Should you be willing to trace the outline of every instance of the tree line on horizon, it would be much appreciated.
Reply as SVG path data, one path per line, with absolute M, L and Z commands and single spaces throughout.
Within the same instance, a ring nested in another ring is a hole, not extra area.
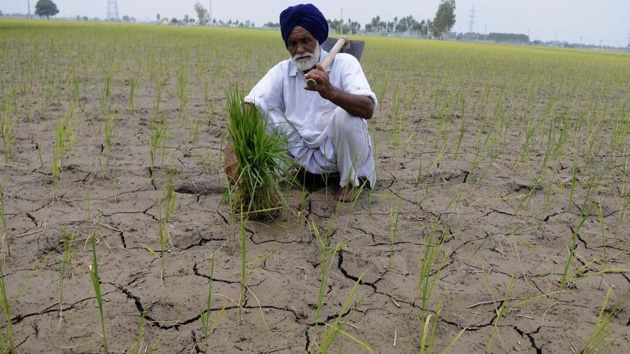
M 404 17 L 396 17 L 391 21 L 385 21 L 378 15 L 372 18 L 370 22 L 362 26 L 358 21 L 337 19 L 327 19 L 330 28 L 339 33 L 350 34 L 365 33 L 385 35 L 399 35 L 413 37 L 420 37 L 444 39 L 453 39 L 463 41 L 477 41 L 503 43 L 543 45 L 552 45 L 565 47 L 594 48 L 605 48 L 600 45 L 587 45 L 565 42 L 544 42 L 539 40 L 531 41 L 528 35 L 511 33 L 492 33 L 488 34 L 472 33 L 452 33 L 451 31 L 456 21 L 455 13 L 456 5 L 455 0 L 441 0 L 436 13 L 433 19 L 425 19 L 418 21 L 411 15 Z M 223 20 L 211 19 L 209 12 L 200 2 L 196 2 L 194 9 L 197 15 L 197 19 L 185 14 L 183 20 L 163 18 L 157 13 L 157 22 L 167 21 L 171 24 L 195 24 L 203 26 L 211 25 L 225 27 L 255 27 L 255 23 L 250 21 L 229 20 L 225 23 Z M 59 14 L 59 9 L 53 0 L 38 0 L 35 6 L 35 15 L 48 18 Z M 280 28 L 280 23 L 267 22 L 262 27 L 275 28 Z M 121 17 L 123 22 L 136 22 L 135 18 L 125 15 Z M 89 21 L 87 16 L 77 16 L 77 20 Z M 6 14 L 10 16 L 24 16 L 20 14 Z M 615 49 L 614 47 L 606 46 L 605 49 Z M 110 21 L 120 21 L 117 19 L 106 19 Z M 626 48 L 630 50 L 630 42 Z M 5 16 L 0 10 L 0 16 Z M 94 20 L 99 21 L 96 17 Z

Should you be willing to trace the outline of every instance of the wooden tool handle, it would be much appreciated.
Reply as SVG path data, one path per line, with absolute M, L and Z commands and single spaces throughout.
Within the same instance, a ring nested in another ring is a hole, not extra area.
M 325 69 L 331 64 L 336 54 L 338 54 L 345 44 L 347 40 L 347 37 L 343 36 L 339 38 L 328 54 L 324 60 L 320 63 L 323 67 Z M 307 79 L 307 86 L 310 88 L 314 88 L 317 86 L 317 82 L 313 79 Z

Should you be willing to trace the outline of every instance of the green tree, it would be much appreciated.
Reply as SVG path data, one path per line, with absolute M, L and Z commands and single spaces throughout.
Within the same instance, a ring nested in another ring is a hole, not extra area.
M 456 21 L 455 15 L 455 11 L 456 5 L 455 0 L 442 0 L 439 6 L 435 17 L 431 29 L 435 37 L 440 37 L 444 38 L 450 31 L 453 27 Z
M 210 21 L 208 10 L 203 7 L 199 2 L 196 2 L 194 9 L 197 14 L 198 20 L 199 25 L 203 26 L 207 25 Z
M 35 14 L 41 17 L 46 16 L 48 20 L 50 17 L 55 15 L 59 13 L 59 11 L 55 3 L 51 0 L 38 0 L 38 1 L 35 6 Z

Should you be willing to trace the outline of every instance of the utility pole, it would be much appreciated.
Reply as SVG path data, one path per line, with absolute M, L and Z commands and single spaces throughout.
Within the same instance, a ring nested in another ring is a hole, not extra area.
M 30 18 L 32 17 L 31 14 L 30 0 L 27 0 L 28 11 L 27 12 L 27 18 L 31 19 Z
M 343 36 L 343 26 L 344 22 L 343 17 L 343 8 L 340 9 L 341 13 L 341 17 L 340 32 L 340 36 Z
M 630 32 L 629 30 L 628 39 L 628 43 L 627 48 L 629 48 L 630 50 Z

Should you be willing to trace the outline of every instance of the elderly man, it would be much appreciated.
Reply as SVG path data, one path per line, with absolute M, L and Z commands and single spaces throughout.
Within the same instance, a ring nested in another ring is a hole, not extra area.
M 281 34 L 291 58 L 277 64 L 256 84 L 245 98 L 246 102 L 253 104 L 267 119 L 269 132 L 276 131 L 287 135 L 289 152 L 294 160 L 308 173 L 318 175 L 340 173 L 340 185 L 336 196 L 342 201 L 351 201 L 355 199 L 361 184 L 365 182 L 368 188 L 373 188 L 376 182 L 374 158 L 366 120 L 372 117 L 377 103 L 377 99 L 370 86 L 357 59 L 349 54 L 337 54 L 328 69 L 318 64 L 329 54 L 319 46 L 328 38 L 328 23 L 322 13 L 312 4 L 301 4 L 285 9 L 280 15 Z M 313 88 L 307 85 L 307 79 L 314 79 L 318 84 Z

